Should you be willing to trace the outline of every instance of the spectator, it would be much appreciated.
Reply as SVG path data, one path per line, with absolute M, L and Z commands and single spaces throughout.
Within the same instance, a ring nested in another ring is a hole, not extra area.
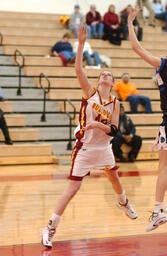
M 102 63 L 101 62 L 99 55 L 100 54 L 96 51 L 93 51 L 89 43 L 87 42 L 85 42 L 83 51 L 83 55 L 87 62 L 87 65 L 90 66 L 95 66 L 93 65 L 98 66 L 100 68 Z M 79 44 L 77 40 L 74 44 L 74 51 L 76 54 L 78 47 Z M 93 64 L 92 60 L 92 56 L 94 59 L 94 64 Z
M 130 104 L 132 113 L 137 113 L 138 111 L 138 104 L 141 104 L 145 106 L 145 109 L 146 113 L 152 113 L 152 110 L 150 100 L 148 97 L 139 95 L 135 85 L 129 82 L 130 78 L 129 74 L 128 73 L 124 73 L 122 76 L 122 81 L 116 83 L 115 88 L 119 96 L 122 101 L 128 101 Z
M 102 38 L 103 33 L 103 29 L 104 25 L 103 25 L 100 13 L 97 10 L 96 12 L 96 7 L 93 3 L 90 7 L 90 11 L 87 13 L 86 18 L 87 29 L 92 32 L 93 38 Z
M 154 0 L 152 5 L 153 7 L 154 12 L 155 14 L 155 18 L 159 20 L 163 20 L 165 21 L 165 25 L 164 30 L 167 31 L 167 12 L 163 6 L 160 0 Z
M 69 27 L 72 32 L 74 33 L 76 39 L 77 37 L 78 39 L 78 31 L 80 23 L 83 23 L 84 25 L 84 17 L 82 13 L 80 13 L 80 7 L 77 3 L 74 7 L 74 12 L 70 17 L 70 23 Z M 87 29 L 87 36 L 89 40 L 91 36 L 91 29 L 89 26 Z
M 151 27 L 155 27 L 154 20 L 154 12 L 152 6 L 150 2 L 150 0 L 137 0 L 137 5 L 138 5 L 140 9 L 139 16 L 139 21 L 143 26 L 144 20 L 143 11 L 143 7 L 145 7 L 149 12 L 148 25 L 153 26 Z
M 1 108 L 0 110 L 0 127 L 3 133 L 5 140 L 5 144 L 10 145 L 14 144 L 13 143 L 10 137 L 7 124 L 6 125 L 6 121 L 4 117 L 4 114 Z
M 103 20 L 104 26 L 104 34 L 103 38 L 104 40 L 108 40 L 113 44 L 117 45 L 121 45 L 121 40 L 120 35 L 121 31 L 120 29 L 119 18 L 117 14 L 115 12 L 115 7 L 112 3 L 109 7 L 108 11 L 104 16 L 104 22 Z
M 125 114 L 123 105 L 120 105 L 120 117 L 119 121 L 118 132 L 116 136 L 112 141 L 112 147 L 115 157 L 119 158 L 120 161 L 124 162 L 128 160 L 130 162 L 134 162 L 136 159 L 142 144 L 142 139 L 141 137 L 136 135 L 136 129 L 131 119 Z M 121 147 L 124 143 L 132 148 L 128 154 L 128 159 L 126 159 L 123 157 L 123 153 L 121 149 Z
M 76 54 L 73 51 L 72 46 L 69 42 L 69 34 L 65 33 L 62 40 L 57 42 L 52 48 L 52 53 L 55 57 L 56 56 L 60 57 L 64 66 L 67 66 L 67 63 L 72 62 L 76 59 L 75 58 Z
M 121 13 L 121 22 L 120 26 L 122 29 L 123 35 L 123 39 L 126 40 L 128 39 L 128 18 L 129 12 L 134 8 L 130 5 L 128 5 Z M 143 30 L 138 21 L 136 17 L 133 23 L 134 27 L 135 25 L 138 40 L 141 41 L 142 41 Z

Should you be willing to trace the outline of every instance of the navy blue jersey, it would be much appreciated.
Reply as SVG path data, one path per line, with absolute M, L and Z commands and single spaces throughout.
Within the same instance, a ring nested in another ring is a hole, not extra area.
M 166 121 L 167 115 L 167 59 L 162 58 L 161 65 L 159 70 L 157 70 L 156 75 L 158 86 L 159 86 L 160 94 L 161 107 L 163 114 L 165 118 Z

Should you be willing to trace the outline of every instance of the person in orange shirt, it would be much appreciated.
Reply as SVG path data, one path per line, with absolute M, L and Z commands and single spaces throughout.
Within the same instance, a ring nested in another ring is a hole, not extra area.
M 139 95 L 135 85 L 129 82 L 130 78 L 129 74 L 127 73 L 123 73 L 122 76 L 122 81 L 116 83 L 115 86 L 115 90 L 117 91 L 118 95 L 122 101 L 128 101 L 130 104 L 132 113 L 137 113 L 138 111 L 138 104 L 141 104 L 145 106 L 145 109 L 146 113 L 152 113 L 151 103 L 149 98 L 148 97 Z

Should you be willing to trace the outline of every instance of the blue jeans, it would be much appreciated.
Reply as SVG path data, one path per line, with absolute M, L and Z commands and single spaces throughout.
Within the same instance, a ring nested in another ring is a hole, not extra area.
M 160 20 L 164 20 L 165 22 L 165 29 L 167 32 L 167 11 L 166 11 L 164 12 L 163 12 L 159 14 L 155 14 L 155 18 Z
M 77 25 L 73 26 L 75 25 L 70 25 L 70 29 L 74 34 L 76 39 L 77 37 L 78 39 L 78 32 L 79 26 Z M 87 38 L 90 39 L 91 37 L 91 29 L 88 25 L 87 27 Z
M 70 61 L 70 59 L 76 56 L 76 53 L 67 51 L 63 51 L 58 54 L 61 54 L 65 57 L 67 61 Z
M 96 37 L 97 34 L 99 38 L 102 38 L 104 25 L 102 24 L 104 23 L 100 23 L 98 24 L 89 26 L 88 24 L 87 26 L 87 30 L 89 27 L 89 30 L 91 30 L 93 37 L 93 38 L 97 38 Z
M 87 62 L 88 65 L 91 66 L 93 65 L 92 60 L 91 56 L 92 57 L 93 57 L 95 62 L 95 64 L 96 66 L 101 65 L 101 62 L 98 52 L 94 51 L 92 55 L 89 54 L 88 51 L 85 51 L 83 55 L 84 55 L 84 58 L 86 58 Z
M 151 103 L 149 98 L 145 96 L 135 95 L 131 95 L 127 97 L 126 100 L 127 101 L 130 103 L 132 113 L 137 113 L 138 111 L 138 104 L 141 104 L 145 106 L 145 112 L 148 113 L 152 113 Z

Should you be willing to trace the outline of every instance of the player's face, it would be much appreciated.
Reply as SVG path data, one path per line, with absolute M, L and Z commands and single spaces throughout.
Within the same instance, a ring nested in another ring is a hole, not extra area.
M 111 86 L 112 88 L 113 86 L 113 77 L 111 73 L 112 72 L 104 71 L 103 71 L 100 76 L 99 80 L 99 84 L 107 84 Z

